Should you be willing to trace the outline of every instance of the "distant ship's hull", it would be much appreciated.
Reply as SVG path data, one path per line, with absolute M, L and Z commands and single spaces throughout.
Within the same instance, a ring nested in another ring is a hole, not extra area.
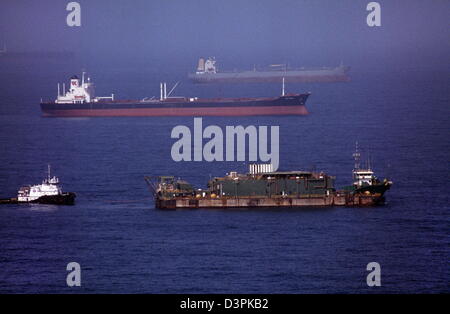
M 18 198 L 0 199 L 0 204 L 13 204 L 36 203 L 42 204 L 63 205 L 74 205 L 76 196 L 76 194 L 72 192 L 61 193 L 63 194 L 53 195 L 45 195 L 31 201 L 19 201 Z
M 10 52 L 0 51 L 0 56 L 5 58 L 6 59 L 13 59 L 11 60 L 17 59 L 21 60 L 22 59 L 60 59 L 58 58 L 72 59 L 75 57 L 75 53 L 70 51 L 53 51 L 41 52 L 37 51 L 15 52 Z
M 41 103 L 41 109 L 44 116 L 65 117 L 95 117 L 136 116 L 246 116 L 269 115 L 304 115 L 308 114 L 305 104 L 309 94 L 297 94 L 271 98 L 245 98 L 223 99 L 205 99 L 201 100 L 197 99 L 168 99 L 161 101 L 117 101 L 73 104 Z
M 329 69 L 305 70 L 271 71 L 254 71 L 232 72 L 202 73 L 192 73 L 188 75 L 189 79 L 196 83 L 237 83 L 246 82 L 250 83 L 267 82 L 282 82 L 284 77 L 286 83 L 295 82 L 307 83 L 314 82 L 343 82 L 351 80 L 348 75 L 349 67 L 342 66 L 337 68 Z

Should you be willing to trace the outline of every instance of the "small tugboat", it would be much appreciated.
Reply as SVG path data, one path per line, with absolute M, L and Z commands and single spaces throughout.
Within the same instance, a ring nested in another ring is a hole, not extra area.
M 248 174 L 239 174 L 233 171 L 223 177 L 214 178 L 209 181 L 207 189 L 197 189 L 187 182 L 172 176 L 166 176 L 154 178 L 150 177 L 144 177 L 155 199 L 155 207 L 161 209 L 194 208 L 232 208 L 243 207 L 247 208 L 266 207 L 297 207 L 350 206 L 367 206 L 382 205 L 385 201 L 384 195 L 391 187 L 392 181 L 385 179 L 381 181 L 376 178 L 369 164 L 366 168 L 360 168 L 358 147 L 354 155 L 355 161 L 355 166 L 353 170 L 354 181 L 352 185 L 341 189 L 336 189 L 334 185 L 335 178 L 322 172 L 314 172 L 298 170 L 294 171 L 281 171 L 273 172 L 271 164 L 251 164 Z
M 46 204 L 69 205 L 73 205 L 76 197 L 75 193 L 69 192 L 62 192 L 62 188 L 59 184 L 59 180 L 56 176 L 51 177 L 50 172 L 50 165 L 48 165 L 48 177 L 43 180 L 42 184 L 38 185 L 24 186 L 19 189 L 16 203 L 35 203 Z

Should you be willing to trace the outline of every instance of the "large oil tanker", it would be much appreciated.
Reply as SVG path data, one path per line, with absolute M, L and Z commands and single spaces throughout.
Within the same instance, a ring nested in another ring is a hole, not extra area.
M 351 68 L 342 64 L 337 67 L 307 68 L 301 68 L 297 69 L 288 67 L 286 64 L 278 64 L 272 65 L 268 68 L 264 69 L 257 69 L 255 66 L 252 70 L 244 71 L 219 71 L 216 65 L 216 60 L 212 58 L 205 59 L 200 57 L 196 72 L 188 74 L 188 78 L 195 83 L 237 83 L 246 82 L 250 83 L 265 82 L 280 82 L 284 80 L 287 82 L 298 82 L 302 83 L 317 82 L 344 82 L 350 80 L 348 73 Z
M 267 115 L 304 115 L 308 114 L 305 103 L 311 93 L 295 94 L 285 94 L 284 81 L 281 96 L 275 97 L 243 98 L 213 98 L 179 97 L 170 96 L 173 89 L 167 93 L 167 83 L 160 83 L 160 98 L 147 98 L 140 100 L 115 100 L 114 95 L 106 97 L 94 97 L 94 86 L 90 79 L 85 80 L 85 76 L 83 72 L 81 81 L 76 75 L 70 79 L 70 86 L 67 92 L 63 83 L 62 94 L 58 83 L 58 94 L 56 100 L 51 102 L 41 102 L 40 106 L 44 116 L 63 117 L 89 117 L 112 116 L 244 116 Z
M 236 208 L 240 207 L 251 208 L 286 207 L 342 206 L 370 206 L 383 204 L 385 200 L 384 195 L 393 183 L 388 179 L 378 180 L 369 166 L 364 168 L 359 167 L 359 154 L 358 149 L 355 154 L 355 167 L 353 171 L 353 184 L 337 190 L 334 186 L 335 178 L 322 172 L 298 171 L 272 171 L 271 164 L 251 164 L 248 174 L 239 174 L 233 171 L 223 177 L 214 178 L 209 181 L 207 189 L 197 189 L 187 182 L 173 176 L 151 177 L 145 177 L 155 200 L 155 207 L 161 209 L 196 208 Z

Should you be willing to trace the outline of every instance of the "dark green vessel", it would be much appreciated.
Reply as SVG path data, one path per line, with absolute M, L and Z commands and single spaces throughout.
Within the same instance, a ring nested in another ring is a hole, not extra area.
M 165 209 L 188 208 L 218 208 L 257 207 L 292 207 L 315 206 L 368 206 L 382 204 L 384 200 L 384 194 L 393 183 L 386 179 L 382 181 L 378 180 L 370 168 L 361 169 L 359 165 L 359 154 L 358 150 L 354 153 L 355 161 L 355 168 L 353 172 L 354 183 L 350 186 L 337 190 L 334 185 L 335 178 L 322 172 L 297 171 L 273 172 L 270 165 L 250 165 L 250 171 L 246 174 L 239 174 L 233 171 L 223 177 L 217 177 L 210 180 L 207 189 L 196 189 L 189 183 L 171 176 L 166 176 L 154 178 L 150 177 L 145 178 L 154 196 L 156 208 Z

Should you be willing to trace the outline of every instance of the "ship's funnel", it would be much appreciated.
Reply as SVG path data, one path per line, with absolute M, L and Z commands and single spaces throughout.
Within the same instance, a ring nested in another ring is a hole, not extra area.
M 71 90 L 72 89 L 76 87 L 79 87 L 80 83 L 78 78 L 77 76 L 73 76 L 73 78 L 72 76 L 70 82 L 71 86 Z
M 204 58 L 200 58 L 198 62 L 198 64 L 197 71 L 200 72 L 204 72 L 205 70 L 205 62 Z

